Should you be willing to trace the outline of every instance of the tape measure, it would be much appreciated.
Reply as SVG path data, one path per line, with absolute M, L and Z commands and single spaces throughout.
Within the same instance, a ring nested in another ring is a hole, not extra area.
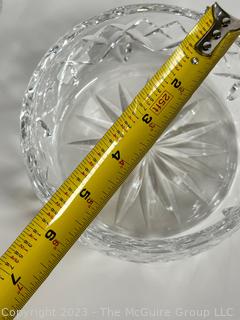
M 219 60 L 226 52 L 240 33 L 240 21 L 230 16 L 216 4 L 208 8 L 205 13 L 193 29 L 177 48 L 169 59 L 141 91 L 99 142 L 73 172 L 37 215 L 23 231 L 0 259 L 0 319 L 13 319 L 50 273 L 96 216 L 138 163 L 159 137 L 199 86 Z

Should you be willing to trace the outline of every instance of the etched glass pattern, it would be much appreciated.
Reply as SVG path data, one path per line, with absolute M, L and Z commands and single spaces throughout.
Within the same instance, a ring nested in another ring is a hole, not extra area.
M 213 71 L 210 76 L 196 92 L 148 153 L 131 174 L 81 238 L 81 241 L 112 255 L 121 257 L 132 261 L 154 261 L 160 259 L 167 260 L 198 252 L 218 242 L 230 232 L 237 229 L 239 225 L 239 212 L 238 203 L 233 204 L 237 191 L 236 187 L 238 179 L 238 120 L 240 115 L 235 104 L 240 92 L 240 78 L 237 66 L 239 62 L 239 45 L 238 40 Z M 78 25 L 47 52 L 34 73 L 24 99 L 21 120 L 22 144 L 30 176 L 37 194 L 43 201 L 47 200 L 56 189 L 117 119 L 133 99 L 136 94 L 161 66 L 190 30 L 200 15 L 190 10 L 160 4 L 143 6 L 135 5 L 114 9 Z

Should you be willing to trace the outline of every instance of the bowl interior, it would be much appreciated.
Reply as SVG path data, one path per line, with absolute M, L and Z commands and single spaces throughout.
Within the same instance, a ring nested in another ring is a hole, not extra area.
M 59 41 L 45 56 L 33 76 L 27 92 L 22 115 L 22 130 L 23 146 L 34 187 L 42 200 L 46 201 L 111 126 L 134 98 L 137 93 L 161 66 L 194 25 L 198 14 L 185 9 L 160 5 L 142 6 L 138 5 L 115 9 L 81 24 Z M 173 252 L 172 243 L 190 236 L 195 237 L 223 219 L 222 209 L 229 205 L 229 199 L 235 191 L 238 163 L 238 132 L 234 120 L 236 113 L 234 108 L 230 109 L 226 97 L 226 68 L 232 67 L 238 48 L 236 44 L 204 83 L 195 93 L 180 113 L 108 203 L 85 234 L 84 239 L 113 254 L 124 255 L 131 260 L 135 260 L 136 254 L 132 249 L 142 253 L 146 249 L 152 256 L 157 242 L 160 253 L 164 252 L 160 243 L 168 241 Z M 219 89 L 220 76 L 225 84 Z

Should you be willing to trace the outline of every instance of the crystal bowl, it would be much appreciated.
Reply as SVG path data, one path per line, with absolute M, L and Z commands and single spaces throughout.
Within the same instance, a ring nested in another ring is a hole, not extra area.
M 80 241 L 109 255 L 137 262 L 147 262 L 161 260 L 167 261 L 195 254 L 215 245 L 239 228 L 240 216 L 239 204 L 240 182 L 238 150 L 239 146 L 240 114 L 237 97 L 240 84 L 239 41 L 236 42 L 195 93 L 179 114 L 81 237 Z M 64 180 L 99 140 L 153 74 L 159 69 L 176 47 L 196 23 L 201 14 L 187 9 L 161 4 L 139 4 L 116 8 L 81 23 L 75 27 L 48 50 L 34 72 L 24 96 L 21 117 L 21 142 L 26 164 L 35 192 L 43 202 L 47 201 Z

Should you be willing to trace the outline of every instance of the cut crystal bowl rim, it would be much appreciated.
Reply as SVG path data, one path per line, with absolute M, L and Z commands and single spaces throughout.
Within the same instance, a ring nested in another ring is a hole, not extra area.
M 170 238 L 162 239 L 145 239 L 131 238 L 125 235 L 116 234 L 99 221 L 97 225 L 90 226 L 85 232 L 81 238 L 81 242 L 85 243 L 98 250 L 104 252 L 109 255 L 135 262 L 140 262 L 169 261 L 193 255 L 203 251 L 217 244 L 234 232 L 240 228 L 240 209 L 236 209 L 232 208 L 234 212 L 223 212 L 223 219 L 214 224 L 199 231 L 184 235 L 180 234 Z M 44 74 L 44 66 L 47 60 L 53 61 L 57 53 L 63 50 L 68 41 L 74 41 L 75 37 L 88 29 L 106 21 L 123 16 L 146 12 L 179 15 L 195 20 L 201 18 L 201 13 L 195 11 L 187 8 L 159 3 L 150 3 L 148 4 L 133 4 L 114 8 L 80 23 L 58 40 L 46 53 L 40 61 L 32 75 L 23 98 L 22 107 L 20 118 L 21 146 L 28 174 L 38 197 L 45 203 L 50 196 L 53 190 L 48 190 L 38 175 L 37 166 L 32 165 L 33 158 L 32 147 L 34 148 L 32 124 L 32 118 L 34 110 L 34 96 L 38 88 L 38 81 Z

